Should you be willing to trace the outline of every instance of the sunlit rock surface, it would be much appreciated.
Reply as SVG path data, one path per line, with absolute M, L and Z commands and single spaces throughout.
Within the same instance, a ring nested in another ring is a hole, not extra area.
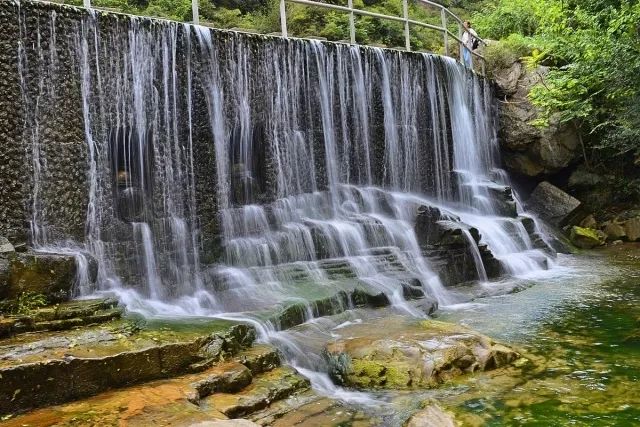
M 348 326 L 340 333 L 345 337 L 329 343 L 326 349 L 326 357 L 330 366 L 330 374 L 335 381 L 343 385 L 364 389 L 407 389 L 432 387 L 464 374 L 493 369 L 507 365 L 520 357 L 517 352 L 480 334 L 456 325 L 432 320 L 416 321 L 412 322 L 398 317 L 383 318 L 375 323 Z

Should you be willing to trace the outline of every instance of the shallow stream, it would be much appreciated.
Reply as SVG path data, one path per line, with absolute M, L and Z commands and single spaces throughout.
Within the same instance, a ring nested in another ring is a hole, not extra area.
M 399 425 L 424 402 L 434 400 L 443 408 L 452 412 L 463 425 L 592 426 L 623 426 L 640 425 L 640 289 L 640 246 L 627 245 L 602 252 L 576 256 L 560 255 L 554 269 L 532 276 L 487 284 L 477 288 L 460 288 L 459 292 L 495 294 L 511 288 L 518 290 L 511 293 L 475 298 L 472 302 L 442 309 L 437 314 L 438 319 L 461 324 L 513 346 L 522 351 L 527 361 L 515 367 L 478 374 L 445 384 L 437 389 L 420 392 L 348 393 L 339 389 L 334 397 L 351 400 L 353 407 L 371 415 L 373 425 Z M 317 325 L 290 332 L 288 337 L 316 351 L 326 336 L 339 337 L 345 324 L 340 322 L 380 325 L 380 316 L 391 315 L 390 310 L 365 310 L 317 321 Z M 405 317 L 401 322 L 414 322 Z

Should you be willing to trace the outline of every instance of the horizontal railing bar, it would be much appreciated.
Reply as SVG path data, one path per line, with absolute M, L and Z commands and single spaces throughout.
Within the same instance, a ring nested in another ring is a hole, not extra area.
M 442 27 L 441 27 L 434 25 L 410 19 L 409 18 L 408 22 L 413 25 L 419 26 L 443 32 L 447 30 Z
M 349 13 L 353 13 L 358 15 L 365 16 L 373 17 L 390 20 L 398 22 L 405 22 L 404 18 L 396 16 L 386 15 L 382 14 L 344 6 L 322 3 L 316 1 L 310 0 L 287 0 L 288 2 L 293 3 L 301 4 L 334 10 L 337 10 Z
M 350 2 L 348 7 L 334 4 L 323 3 L 313 0 L 281 0 L 280 14 L 283 25 L 283 35 L 287 38 L 286 27 L 286 16 L 284 16 L 284 4 L 285 2 L 298 4 L 349 13 L 353 17 L 354 15 L 367 16 L 374 18 L 385 19 L 389 21 L 400 22 L 404 24 L 408 32 L 409 25 L 413 25 L 441 32 L 445 40 L 448 35 L 459 43 L 461 48 L 463 47 L 461 37 L 451 32 L 448 28 L 442 27 L 413 19 L 409 19 L 406 12 L 404 17 L 388 15 L 354 8 Z M 443 5 L 427 0 L 417 0 L 427 5 L 436 7 L 450 15 L 456 21 L 461 32 L 467 31 L 463 26 L 463 21 Z M 483 64 L 483 73 L 486 60 L 483 56 L 470 49 L 471 55 L 481 59 Z M 479 37 L 475 36 L 482 44 L 486 45 L 487 43 Z M 409 43 L 407 37 L 407 49 L 410 50 Z M 445 19 L 442 24 L 445 25 L 446 21 Z

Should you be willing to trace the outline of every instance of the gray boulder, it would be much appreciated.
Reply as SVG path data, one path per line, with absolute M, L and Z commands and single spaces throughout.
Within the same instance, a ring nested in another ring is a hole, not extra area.
M 640 241 L 640 217 L 627 220 L 624 224 L 625 235 L 629 241 Z
M 507 68 L 496 73 L 496 82 L 499 88 L 501 125 L 499 134 L 502 153 L 506 168 L 512 172 L 529 177 L 541 177 L 555 174 L 572 164 L 580 158 L 581 153 L 579 136 L 575 126 L 571 123 L 562 123 L 558 115 L 551 116 L 547 127 L 534 126 L 531 122 L 539 117 L 539 111 L 529 100 L 528 95 L 531 89 L 542 81 L 548 70 L 547 66 L 528 71 L 519 61 Z
M 58 302 L 68 300 L 72 294 L 77 274 L 77 266 L 74 256 L 63 254 L 32 252 L 17 253 L 5 258 L 0 257 L 0 298 L 14 299 L 25 293 L 40 294 L 46 296 L 49 302 Z M 97 262 L 89 256 L 89 280 L 94 283 L 97 273 Z
M 6 237 L 0 236 L 0 256 L 9 254 L 15 252 L 15 248 L 14 247 L 9 241 Z
M 557 187 L 545 181 L 539 184 L 535 189 L 527 202 L 527 208 L 537 214 L 540 218 L 557 227 L 561 227 L 568 225 L 578 224 L 586 215 L 583 209 L 582 203 L 577 199 L 568 194 Z

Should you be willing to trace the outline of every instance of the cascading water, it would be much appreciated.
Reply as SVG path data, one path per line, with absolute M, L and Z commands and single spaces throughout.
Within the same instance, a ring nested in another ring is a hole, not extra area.
M 21 30 L 18 53 L 23 102 L 27 111 L 24 143 L 33 162 L 32 240 L 35 246 L 90 253 L 99 263 L 98 283 L 92 289 L 83 278 L 77 288 L 81 295 L 104 291 L 117 293 L 129 308 L 149 315 L 212 316 L 247 319 L 283 348 L 297 364 L 304 364 L 295 342 L 262 314 L 287 305 L 303 303 L 307 320 L 317 315 L 312 302 L 359 288 L 384 297 L 396 308 L 415 316 L 425 315 L 405 299 L 416 291 L 444 305 L 456 302 L 430 255 L 444 248 L 418 231 L 420 212 L 438 212 L 427 224 L 455 237 L 458 229 L 462 240 L 450 240 L 472 264 L 472 279 L 488 280 L 482 257 L 491 251 L 506 273 L 521 274 L 546 267 L 548 254 L 530 237 L 538 232 L 524 226 L 498 164 L 494 117 L 489 84 L 451 59 L 425 54 L 412 54 L 372 48 L 216 32 L 202 27 L 124 16 L 108 18 L 85 11 L 77 21 L 64 21 L 72 43 L 56 38 L 56 11 L 25 10 L 15 3 Z M 65 229 L 45 207 L 53 196 L 39 190 L 47 186 L 47 149 L 42 147 L 39 123 L 46 121 L 62 83 L 54 65 L 60 52 L 72 60 L 83 119 L 86 148 L 86 215 L 84 239 L 71 244 L 72 237 L 44 231 Z M 332 313 L 353 308 L 353 300 L 336 299 Z M 38 45 L 26 46 L 28 33 L 37 32 Z M 300 369 L 313 369 L 315 362 L 306 362 Z

